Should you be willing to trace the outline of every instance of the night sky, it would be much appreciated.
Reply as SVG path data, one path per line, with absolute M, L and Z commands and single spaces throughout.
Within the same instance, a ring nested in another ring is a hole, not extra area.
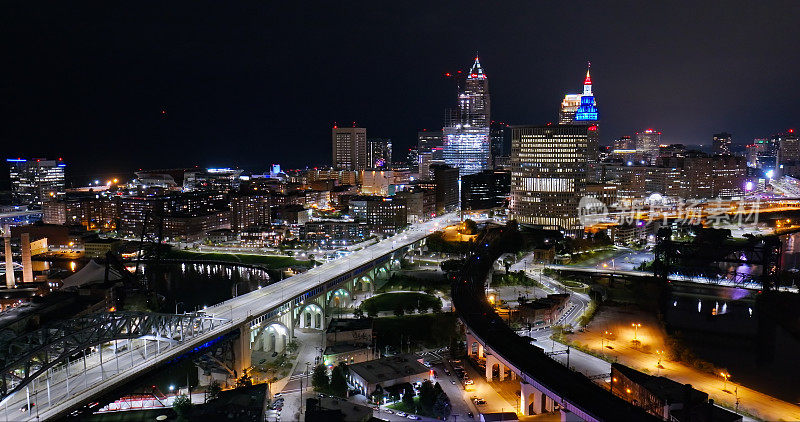
M 394 138 L 396 161 L 416 139 L 417 129 L 441 127 L 443 109 L 454 105 L 455 87 L 442 73 L 468 68 L 476 50 L 489 77 L 493 119 L 516 124 L 542 124 L 556 119 L 559 102 L 565 93 L 580 93 L 586 61 L 590 59 L 604 142 L 651 126 L 663 131 L 665 141 L 709 145 L 712 133 L 728 130 L 740 144 L 799 124 L 800 96 L 799 1 L 758 1 L 672 2 L 532 1 L 389 2 L 54 2 L 6 1 L 0 8 L 2 68 L 0 86 L 0 137 L 3 155 L 65 157 L 70 177 L 78 182 L 137 169 L 191 166 L 237 166 L 258 172 L 275 162 L 287 167 L 330 164 L 330 126 L 357 123 L 368 129 L 368 135 Z

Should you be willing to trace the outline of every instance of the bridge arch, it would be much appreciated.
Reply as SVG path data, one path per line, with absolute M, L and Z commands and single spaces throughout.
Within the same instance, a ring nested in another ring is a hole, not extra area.
M 280 353 L 284 352 L 289 340 L 289 329 L 281 323 L 277 322 L 271 322 L 260 330 L 255 339 L 255 344 L 256 348 L 265 352 L 275 352 Z
M 354 281 L 354 291 L 366 292 L 371 291 L 374 285 L 373 280 L 370 276 L 365 275 L 359 278 Z
M 349 290 L 345 288 L 340 288 L 329 293 L 329 297 L 328 304 L 330 307 L 339 308 L 346 307 L 352 303 L 352 298 L 351 294 Z
M 310 328 L 322 330 L 324 323 L 324 313 L 321 307 L 315 303 L 310 303 L 301 308 L 299 315 L 299 326 L 302 328 Z

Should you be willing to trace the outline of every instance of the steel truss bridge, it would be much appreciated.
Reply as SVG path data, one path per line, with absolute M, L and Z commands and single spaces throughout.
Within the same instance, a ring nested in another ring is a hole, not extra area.
M 0 389 L 3 404 L 7 404 L 7 400 L 22 391 L 26 392 L 26 406 L 32 401 L 41 407 L 40 401 L 45 398 L 48 405 L 70 398 L 73 392 L 86 386 L 92 377 L 92 383 L 107 381 L 119 377 L 129 366 L 120 367 L 120 360 L 126 361 L 125 355 L 130 355 L 129 364 L 136 362 L 132 355 L 139 354 L 146 360 L 172 348 L 176 345 L 209 332 L 229 322 L 223 319 L 197 314 L 176 315 L 141 312 L 104 312 L 61 321 L 55 324 L 0 342 L 0 364 L 2 368 Z M 38 384 L 44 383 L 45 397 L 31 398 L 31 387 L 37 394 L 42 385 L 35 385 L 38 379 Z M 83 385 L 76 385 L 75 376 L 83 373 Z M 99 361 L 99 372 L 95 367 Z M 96 373 L 92 376 L 90 368 Z

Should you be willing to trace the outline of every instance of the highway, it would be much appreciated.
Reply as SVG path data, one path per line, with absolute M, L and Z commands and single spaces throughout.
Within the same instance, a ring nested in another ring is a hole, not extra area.
M 205 315 L 226 320 L 225 323 L 182 343 L 175 342 L 168 348 L 166 342 L 161 342 L 160 353 L 156 353 L 155 343 L 150 340 L 147 353 L 144 353 L 144 340 L 139 346 L 112 357 L 112 353 L 104 352 L 104 360 L 101 366 L 99 354 L 88 355 L 85 370 L 83 359 L 70 363 L 69 390 L 66 384 L 66 370 L 60 378 L 51 375 L 50 400 L 53 406 L 48 406 L 48 389 L 45 377 L 41 377 L 29 385 L 27 393 L 23 390 L 0 404 L 0 412 L 6 416 L 6 420 L 42 420 L 59 415 L 65 411 L 89 400 L 96 394 L 123 383 L 129 378 L 146 371 L 154 365 L 165 362 L 223 334 L 232 330 L 253 318 L 264 314 L 305 293 L 310 290 L 323 285 L 328 281 L 390 253 L 421 240 L 440 228 L 459 220 L 457 214 L 452 213 L 412 226 L 404 231 L 342 258 L 321 265 L 308 271 L 204 309 Z M 28 401 L 37 403 L 28 411 L 23 410 Z

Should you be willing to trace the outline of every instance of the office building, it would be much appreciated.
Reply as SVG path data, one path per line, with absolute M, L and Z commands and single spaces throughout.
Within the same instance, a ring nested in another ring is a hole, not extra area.
M 492 121 L 490 127 L 490 146 L 492 169 L 497 169 L 499 163 L 500 165 L 504 157 L 508 157 L 510 153 L 510 146 L 511 132 L 510 125 L 503 122 L 498 122 Z
M 367 155 L 368 168 L 381 168 L 391 166 L 392 162 L 392 141 L 388 138 L 373 138 L 368 140 L 367 145 L 368 148 Z
M 793 129 L 791 129 L 786 132 L 775 136 L 778 147 L 778 162 L 779 166 L 785 164 L 792 164 L 800 162 L 800 139 Z
M 394 194 L 394 183 L 395 179 L 393 170 L 365 170 L 361 172 L 361 178 L 362 184 L 361 189 L 361 193 L 365 195 L 375 195 L 386 196 Z
M 327 247 L 347 245 L 358 243 L 366 239 L 370 233 L 369 227 L 367 223 L 343 220 L 320 220 L 306 222 L 300 233 L 301 239 L 307 242 Z
M 651 129 L 647 129 L 643 131 L 635 133 L 635 148 L 638 155 L 647 161 L 658 156 L 659 151 L 659 147 L 661 144 L 661 132 Z
M 500 207 L 504 206 L 508 201 L 511 188 L 511 173 L 506 171 L 489 170 L 482 172 L 462 177 L 461 190 L 461 210 L 482 210 Z
M 446 165 L 431 165 L 432 179 L 435 186 L 436 209 L 436 213 L 440 214 L 458 209 L 459 197 L 459 180 L 460 172 L 458 168 L 450 167 Z
M 570 124 L 574 121 L 576 112 L 581 102 L 581 94 L 566 94 L 562 101 L 561 106 L 559 111 L 558 122 L 560 124 Z
M 374 359 L 372 346 L 373 340 L 373 318 L 346 319 L 342 318 L 331 320 L 326 330 L 323 347 L 323 360 L 326 366 L 336 365 L 343 363 L 350 365 Z M 331 307 L 340 307 L 351 298 L 333 296 Z M 348 294 L 344 291 L 343 296 Z
M 385 234 L 392 234 L 397 232 L 401 228 L 407 225 L 407 211 L 405 202 L 399 199 L 391 197 L 371 196 L 359 196 L 350 198 L 349 205 L 350 215 L 358 222 L 365 222 L 369 225 L 371 230 L 377 232 Z
M 354 385 L 360 394 L 368 395 L 373 393 L 378 385 L 384 388 L 403 383 L 415 383 L 430 379 L 429 368 L 422 364 L 422 359 L 415 355 L 409 354 L 391 356 L 354 364 L 348 366 L 349 372 L 348 376 L 350 383 Z
M 366 129 L 355 127 L 346 128 L 334 126 L 332 130 L 333 162 L 333 168 L 340 170 L 363 170 L 371 166 L 368 161 Z
M 636 149 L 632 137 L 626 135 L 618 138 L 613 141 L 613 150 L 616 151 L 631 150 Z
M 410 224 L 426 220 L 436 215 L 436 202 L 435 189 L 423 189 L 414 184 L 411 188 L 396 193 L 395 198 L 405 201 L 407 212 L 407 220 Z
M 446 164 L 459 169 L 462 176 L 479 172 L 490 168 L 491 147 L 490 142 L 490 100 L 488 88 L 488 79 L 481 66 L 477 56 L 472 67 L 466 77 L 464 88 L 458 93 L 458 107 L 450 115 L 443 131 L 443 158 Z
M 441 130 L 437 131 L 429 131 L 425 129 L 418 132 L 418 142 L 417 149 L 420 153 L 427 152 L 432 152 L 437 149 L 439 155 L 441 154 L 443 143 L 443 133 Z M 438 159 L 442 159 L 440 155 Z
M 574 234 L 582 230 L 578 217 L 578 205 L 580 200 L 586 193 L 586 171 L 588 158 L 587 147 L 590 126 L 582 125 L 549 125 L 545 126 L 517 126 L 512 128 L 511 185 L 510 213 L 521 224 L 539 226 L 546 229 L 562 229 Z
M 18 158 L 14 159 L 8 159 L 11 188 L 13 199 L 16 204 L 27 205 L 40 205 L 45 202 L 62 198 L 65 194 L 65 165 L 62 159 L 52 160 L 39 158 L 35 159 L 27 159 Z
M 730 155 L 731 151 L 732 137 L 730 133 L 723 132 L 723 133 L 714 134 L 712 140 L 712 146 L 713 154 L 718 155 Z

